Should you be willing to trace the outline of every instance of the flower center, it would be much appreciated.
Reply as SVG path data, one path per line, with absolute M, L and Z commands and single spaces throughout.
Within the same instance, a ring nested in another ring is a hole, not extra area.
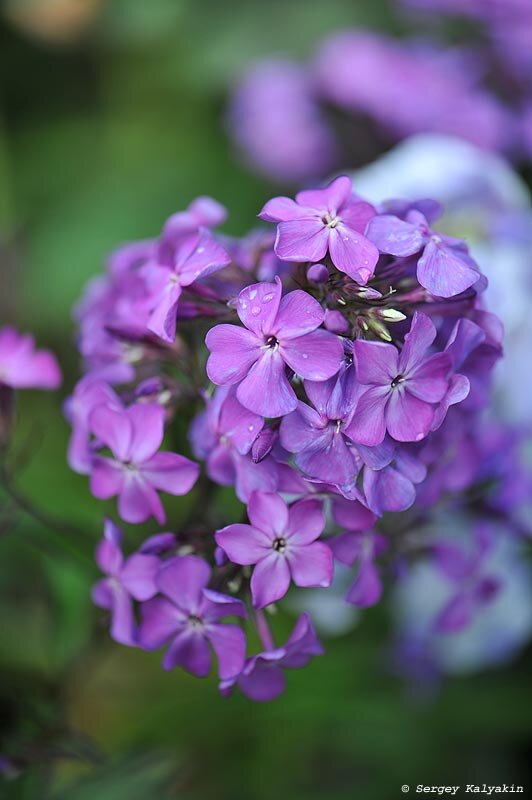
M 395 388 L 405 381 L 403 380 L 405 380 L 404 376 L 399 374 L 391 381 L 391 388 Z
M 285 539 L 281 537 L 274 539 L 272 546 L 275 551 L 280 553 L 284 553 L 286 549 L 287 544 Z
M 203 627 L 203 622 L 201 618 L 196 615 L 190 614 L 188 620 L 189 626 L 196 630 L 202 630 L 204 626 Z
M 279 342 L 275 336 L 269 336 L 266 341 L 267 346 L 272 349 L 275 349 L 279 344 Z
M 342 425 L 342 421 L 341 419 L 337 419 L 335 420 L 331 420 L 331 422 L 335 428 L 335 433 L 340 433 Z
M 327 213 L 322 216 L 322 221 L 327 227 L 332 229 L 336 227 L 340 221 L 339 217 L 334 216 L 327 212 Z

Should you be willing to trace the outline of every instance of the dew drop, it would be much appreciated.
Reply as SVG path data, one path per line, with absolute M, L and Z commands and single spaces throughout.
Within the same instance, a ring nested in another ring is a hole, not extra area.
M 273 293 L 269 293 L 263 297 L 263 302 L 265 303 L 269 302 L 273 299 L 274 295 Z
M 197 248 L 197 253 L 201 254 L 202 253 L 205 251 L 205 247 L 203 246 L 201 246 Z
M 256 316 L 260 314 L 261 311 L 260 306 L 253 306 L 251 310 L 252 315 Z
M 255 289 L 249 291 L 249 297 L 252 301 L 256 296 L 257 294 L 257 290 Z
M 248 429 L 251 433 L 254 429 L 254 426 L 255 425 L 251 424 L 248 427 Z
M 302 355 L 303 360 L 304 359 L 308 359 L 308 354 L 304 353 Z

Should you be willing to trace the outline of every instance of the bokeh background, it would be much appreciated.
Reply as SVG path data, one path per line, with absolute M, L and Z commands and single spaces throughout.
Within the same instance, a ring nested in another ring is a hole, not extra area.
M 432 693 L 417 692 L 392 673 L 386 651 L 390 621 L 382 606 L 363 614 L 354 632 L 327 642 L 327 657 L 290 677 L 287 694 L 269 705 L 254 705 L 243 697 L 219 699 L 214 678 L 201 682 L 180 672 L 162 673 L 158 655 L 123 648 L 109 641 L 101 611 L 92 607 L 88 594 L 96 572 L 89 557 L 100 532 L 101 507 L 91 499 L 85 479 L 70 472 L 65 461 L 68 428 L 61 415 L 61 401 L 76 380 L 77 364 L 71 308 L 87 279 L 100 271 L 106 253 L 122 241 L 157 234 L 164 219 L 199 194 L 212 194 L 231 210 L 226 232 L 243 234 L 275 187 L 244 169 L 228 141 L 224 112 L 228 87 L 251 59 L 272 54 L 307 57 L 324 34 L 342 27 L 364 25 L 400 34 L 400 26 L 385 0 L 268 0 L 5 0 L 0 3 L 0 53 L 3 101 L 0 111 L 0 318 L 32 332 L 59 355 L 66 376 L 62 396 L 22 396 L 19 409 L 20 488 L 46 514 L 69 522 L 63 535 L 26 515 L 14 521 L 5 502 L 0 518 L 0 713 L 2 724 L 0 797 L 29 800 L 130 800 L 185 798 L 192 800 L 297 800 L 399 797 L 401 784 L 516 783 L 531 787 L 530 647 L 508 667 L 448 681 Z

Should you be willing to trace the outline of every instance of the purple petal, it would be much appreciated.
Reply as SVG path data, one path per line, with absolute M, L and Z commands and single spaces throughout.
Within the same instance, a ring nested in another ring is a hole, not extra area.
M 163 451 L 156 454 L 151 458 L 143 463 L 141 473 L 145 480 L 157 489 L 176 496 L 186 495 L 192 489 L 199 475 L 200 466 L 182 455 Z
M 110 592 L 112 597 L 111 612 L 111 623 L 110 634 L 112 639 L 119 643 L 132 646 L 135 642 L 135 622 L 133 611 L 132 602 L 127 592 L 120 586 L 116 584 L 110 585 Z
M 164 423 L 165 411 L 163 407 L 157 404 L 149 403 L 139 403 L 127 409 L 126 414 L 132 425 L 132 436 L 129 451 L 130 459 L 137 464 L 147 460 L 157 451 L 163 439 L 164 433 Z
M 209 674 L 211 665 L 211 654 L 207 641 L 202 634 L 193 630 L 186 630 L 178 634 L 171 644 L 164 656 L 162 663 L 163 669 L 168 671 L 180 665 L 185 670 L 198 677 L 205 677 Z
M 102 500 L 108 499 L 116 495 L 121 491 L 124 481 L 124 475 L 122 466 L 113 460 L 100 457 L 96 457 L 94 461 L 92 472 L 90 478 L 90 490 L 95 497 Z
M 379 257 L 379 252 L 376 246 L 361 234 L 340 223 L 340 225 L 330 231 L 329 240 L 329 249 L 331 258 L 337 269 L 353 278 L 358 284 L 366 284 L 373 274 Z
M 210 329 L 206 336 L 205 343 L 211 354 L 208 359 L 206 369 L 209 379 L 215 384 L 220 385 L 236 383 L 245 377 L 251 367 L 260 355 L 260 341 L 249 331 L 234 325 L 222 324 Z
M 126 561 L 120 572 L 120 580 L 125 589 L 137 600 L 141 602 L 149 599 L 155 595 L 157 590 L 155 579 L 160 563 L 157 556 L 138 553 L 130 556 Z
M 231 389 L 224 402 L 221 410 L 219 422 L 219 429 L 222 434 L 229 438 L 240 454 L 244 455 L 248 453 L 257 437 L 260 433 L 264 424 L 263 418 L 249 411 L 238 401 L 235 391 Z
M 120 545 L 121 533 L 115 524 L 110 520 L 106 520 L 104 528 L 104 537 L 97 545 L 95 556 L 95 560 L 102 572 L 112 576 L 117 576 L 123 563 L 123 556 Z
M 221 547 L 232 562 L 241 565 L 248 565 L 255 564 L 266 556 L 272 550 L 271 539 L 264 532 L 250 525 L 237 523 L 225 527 L 215 533 L 216 543 Z
M 312 542 L 320 536 L 325 527 L 325 516 L 323 512 L 323 503 L 315 499 L 303 499 L 293 504 L 288 511 L 288 522 L 286 528 L 286 537 L 290 539 L 290 543 L 296 545 L 306 545 Z
M 249 410 L 264 417 L 274 417 L 283 416 L 296 408 L 297 404 L 296 396 L 286 377 L 284 363 L 279 352 L 272 348 L 267 348 L 250 370 L 248 374 L 239 385 L 237 391 L 237 399 Z
M 300 205 L 305 206 L 321 211 L 328 211 L 332 214 L 336 214 L 346 201 L 350 199 L 352 195 L 352 184 L 351 179 L 346 176 L 340 176 L 329 183 L 327 187 L 320 189 L 300 191 L 296 196 L 296 200 Z
M 264 206 L 258 216 L 259 218 L 269 222 L 279 222 L 299 219 L 304 213 L 309 214 L 312 209 L 304 209 L 292 199 L 287 197 L 280 196 L 270 199 Z
M 437 617 L 434 624 L 435 630 L 441 633 L 455 633 L 464 629 L 471 622 L 474 609 L 474 602 L 472 596 L 466 592 L 461 592 L 452 597 L 440 612 Z
M 202 589 L 203 601 L 201 605 L 201 616 L 205 623 L 212 622 L 216 622 L 228 616 L 237 616 L 243 618 L 247 616 L 246 607 L 242 601 L 232 596 L 227 595 L 208 589 Z
M 112 450 L 113 454 L 121 461 L 127 461 L 129 454 L 129 450 L 133 433 L 133 429 L 131 421 L 125 412 L 116 410 L 107 406 L 102 405 L 95 408 L 91 413 L 89 419 L 90 428 L 93 434 Z
M 299 375 L 305 379 L 312 381 L 324 381 L 335 375 L 339 370 L 343 362 L 343 349 L 340 339 L 335 335 L 327 331 L 319 329 L 298 338 L 281 342 L 280 352 L 285 362 Z
M 159 590 L 177 605 L 181 609 L 193 614 L 197 611 L 203 598 L 203 591 L 209 582 L 211 570 L 207 562 L 196 556 L 188 555 L 174 557 L 165 563 L 159 572 L 156 581 Z
M 368 468 L 364 469 L 363 486 L 366 500 L 371 510 L 380 515 L 387 511 L 402 511 L 412 506 L 416 497 L 415 487 L 411 481 L 392 467 L 387 467 L 379 471 L 374 471 Z
M 341 207 L 341 219 L 343 223 L 352 230 L 356 231 L 367 236 L 365 233 L 369 221 L 376 216 L 376 209 L 370 203 L 363 201 L 355 201 Z
M 238 315 L 243 324 L 258 337 L 271 335 L 274 331 L 276 317 L 281 299 L 282 287 L 280 279 L 276 276 L 276 283 L 258 283 L 248 286 L 241 291 L 238 297 L 237 310 Z
M 251 588 L 253 604 L 255 608 L 262 608 L 278 600 L 284 596 L 288 590 L 290 583 L 290 572 L 287 560 L 284 556 L 272 551 L 272 553 L 262 560 L 255 566 L 251 580 Z
M 210 625 L 207 630 L 207 635 L 218 659 L 219 669 L 219 676 L 221 680 L 231 679 L 240 673 L 244 665 L 246 646 L 246 641 L 244 633 L 242 629 L 236 625 L 229 624 L 225 625 Z
M 408 256 L 420 251 L 426 241 L 426 235 L 419 226 L 408 223 L 392 215 L 378 215 L 371 219 L 366 230 L 366 235 L 378 248 L 381 252 L 400 257 Z
M 333 504 L 333 516 L 336 523 L 342 527 L 349 531 L 366 531 L 372 529 L 376 521 L 376 516 L 367 508 L 358 501 L 352 501 L 341 498 L 335 498 Z
M 362 608 L 369 607 L 376 604 L 380 599 L 382 592 L 382 586 L 378 572 L 372 560 L 368 558 L 362 562 L 357 576 L 351 585 L 346 596 L 347 602 Z
M 329 239 L 328 229 L 318 217 L 308 217 L 280 223 L 278 227 L 277 236 L 275 244 L 275 253 L 282 260 L 301 262 L 319 262 L 328 251 Z
M 164 644 L 178 631 L 182 630 L 186 622 L 186 616 L 175 605 L 165 598 L 157 597 L 144 602 L 140 607 L 141 621 L 138 633 L 138 641 L 141 647 L 149 650 L 156 649 Z
M 420 441 L 428 435 L 433 421 L 434 413 L 433 407 L 402 388 L 392 390 L 385 411 L 386 426 L 389 433 L 396 441 L 407 442 L 415 442 Z
M 369 446 L 374 446 L 382 443 L 386 434 L 385 412 L 390 392 L 387 386 L 373 386 L 363 393 L 358 402 L 352 420 L 345 430 L 346 434 L 355 442 Z
M 435 340 L 437 331 L 433 323 L 428 316 L 420 312 L 415 312 L 413 316 L 409 333 L 406 334 L 404 344 L 399 359 L 399 372 L 404 375 L 409 374 L 422 360 L 426 351 Z
M 282 498 L 278 494 L 256 491 L 251 496 L 248 505 L 248 516 L 251 523 L 255 528 L 267 535 L 266 537 L 270 543 L 273 538 L 284 534 L 287 528 L 289 517 L 288 507 Z
M 398 363 L 399 355 L 395 345 L 379 342 L 372 342 L 359 339 L 354 342 L 353 353 L 357 380 L 362 384 L 385 386 L 389 387 L 392 381 L 399 373 Z
M 157 299 L 156 305 L 150 315 L 147 326 L 150 331 L 164 341 L 171 343 L 175 340 L 176 330 L 176 322 L 178 302 L 182 292 L 182 288 L 176 281 L 171 279 L 174 274 L 168 270 L 168 281 Z
M 203 232 L 199 237 L 197 241 L 197 245 L 184 261 L 179 260 L 176 266 L 176 270 L 179 276 L 179 283 L 183 286 L 188 286 L 196 280 L 200 278 L 204 278 L 213 273 L 228 265 L 231 261 L 230 257 L 226 251 L 213 237 L 209 232 Z
M 300 401 L 296 410 L 282 419 L 280 429 L 280 440 L 283 447 L 290 452 L 298 453 L 310 447 L 321 445 L 321 441 L 325 436 L 325 441 L 329 440 L 328 421 L 323 419 L 315 410 Z
M 333 553 L 334 558 L 341 563 L 350 566 L 361 556 L 365 541 L 365 537 L 362 533 L 350 531 L 330 538 L 327 543 Z
M 143 523 L 152 515 L 160 524 L 165 523 L 165 513 L 161 502 L 154 488 L 145 480 L 141 474 L 126 472 L 118 499 L 118 512 L 124 521 L 134 524 Z
M 292 579 L 297 586 L 306 587 L 326 587 L 331 584 L 333 573 L 333 557 L 331 549 L 323 542 L 315 542 L 302 546 L 292 546 L 292 540 L 288 549 L 288 558 Z
M 407 391 L 419 399 L 427 402 L 434 403 L 441 401 L 447 393 L 449 382 L 448 378 L 452 365 L 452 357 L 447 353 L 436 353 L 428 359 L 411 373 L 407 383 Z
M 295 290 L 284 296 L 280 302 L 279 308 L 274 325 L 269 332 L 282 340 L 296 338 L 315 330 L 324 320 L 324 311 L 319 302 L 306 292 L 299 290 Z
M 269 702 L 282 694 L 286 687 L 286 680 L 282 669 L 274 664 L 266 664 L 260 660 L 256 660 L 254 668 L 249 673 L 241 675 L 238 681 L 238 684 L 242 692 L 248 697 L 256 702 Z
M 426 247 L 423 255 L 418 262 L 417 269 L 417 276 L 420 284 L 435 296 L 447 298 L 461 293 L 474 284 L 479 279 L 479 272 L 461 259 L 458 252 L 442 244 L 430 241 Z

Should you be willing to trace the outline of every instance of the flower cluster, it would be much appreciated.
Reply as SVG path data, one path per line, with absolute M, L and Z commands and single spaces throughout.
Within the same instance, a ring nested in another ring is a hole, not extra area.
M 503 14 L 499 1 L 466 3 L 447 0 L 408 0 L 416 9 L 416 22 L 419 22 L 418 6 L 475 15 L 485 23 L 487 35 L 473 46 L 442 46 L 440 37 L 430 36 L 402 40 L 362 29 L 345 30 L 325 38 L 307 64 L 271 59 L 249 65 L 233 93 L 228 113 L 231 136 L 249 164 L 256 170 L 281 183 L 315 179 L 340 166 L 356 167 L 370 162 L 392 144 L 414 134 L 432 132 L 459 137 L 487 150 L 498 151 L 517 161 L 530 160 L 532 153 L 532 85 L 530 78 L 532 63 L 532 7 L 527 0 L 513 0 Z
M 204 197 L 169 219 L 157 240 L 126 245 L 111 256 L 106 275 L 89 286 L 76 312 L 86 370 L 65 407 L 73 429 L 68 456 L 73 469 L 89 476 L 91 491 L 101 500 L 118 497 L 118 514 L 126 523 L 143 523 L 152 516 L 160 526 L 168 519 L 159 493 L 183 496 L 193 490 L 190 515 L 175 530 L 154 535 L 132 554 L 123 556 L 118 527 L 108 520 L 96 558 L 106 577 L 94 588 L 94 602 L 111 612 L 111 634 L 118 642 L 150 650 L 166 646 L 162 665 L 168 670 L 178 665 L 200 677 L 208 674 L 214 652 L 223 695 L 236 687 L 255 700 L 270 700 L 285 688 L 285 670 L 300 667 L 323 652 L 308 612 L 302 614 L 284 645 L 276 646 L 269 625 L 270 610 L 295 586 L 325 591 L 333 584 L 335 562 L 353 574 L 345 602 L 363 608 L 377 603 L 392 576 L 407 570 L 410 558 L 446 559 L 444 551 L 413 543 L 416 528 L 437 505 L 478 503 L 487 467 L 482 415 L 490 400 L 491 373 L 502 352 L 502 326 L 482 302 L 486 281 L 464 242 L 437 233 L 438 203 L 392 201 L 377 208 L 355 194 L 349 178 L 338 177 L 327 186 L 269 200 L 258 215 L 267 224 L 239 240 L 216 232 L 226 213 L 216 202 Z M 505 515 L 504 487 L 498 475 L 481 500 Z M 236 497 L 232 519 L 212 498 L 217 486 L 233 487 Z M 187 427 L 190 453 L 173 452 L 178 430 Z M 254 627 L 262 649 L 251 648 Z M 452 608 L 439 624 L 452 625 Z

